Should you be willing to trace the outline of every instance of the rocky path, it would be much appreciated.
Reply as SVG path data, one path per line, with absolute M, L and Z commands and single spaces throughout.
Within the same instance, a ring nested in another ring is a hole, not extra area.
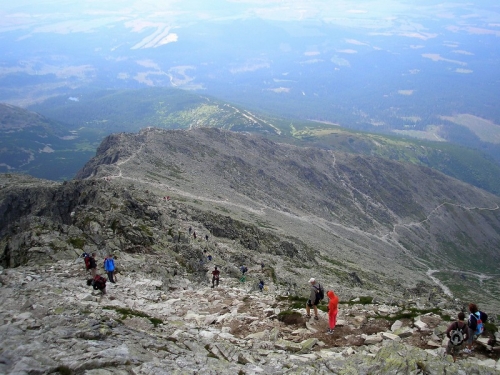
M 446 323 L 439 315 L 428 313 L 409 318 L 401 307 L 376 304 L 362 304 L 355 300 L 340 306 L 339 322 L 333 335 L 326 335 L 327 315 L 320 310 L 320 320 L 304 319 L 302 303 L 272 293 L 273 287 L 264 293 L 252 290 L 251 286 L 223 276 L 219 288 L 210 289 L 208 281 L 201 284 L 192 283 L 182 274 L 167 280 L 142 271 L 141 263 L 124 256 L 121 261 L 127 271 L 119 275 L 117 284 L 108 283 L 107 294 L 103 296 L 85 285 L 86 272 L 81 261 L 60 261 L 49 266 L 29 267 L 2 270 L 0 276 L 1 283 L 0 374 L 90 374 L 95 375 L 124 374 L 259 374 L 264 373 L 285 374 L 378 373 L 421 373 L 423 365 L 427 374 L 460 373 L 496 374 L 500 368 L 496 347 L 489 351 L 479 344 L 474 355 L 461 357 L 455 365 L 444 352 Z

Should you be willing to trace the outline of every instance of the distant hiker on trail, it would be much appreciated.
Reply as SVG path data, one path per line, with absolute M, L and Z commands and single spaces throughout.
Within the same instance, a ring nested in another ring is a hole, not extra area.
M 97 274 L 97 267 L 96 258 L 95 260 L 96 254 L 94 253 L 93 252 L 89 260 L 89 268 L 91 272 L 92 278 L 94 278 Z
M 265 266 L 263 261 L 262 263 L 261 261 L 260 266 L 261 264 L 261 271 L 263 271 Z
M 264 286 L 264 281 L 262 280 L 261 279 L 258 286 L 260 290 L 260 292 L 263 292 Z
M 314 318 L 315 320 L 319 320 L 317 306 L 322 298 L 320 294 L 322 289 L 321 285 L 313 278 L 312 277 L 309 281 L 311 287 L 310 290 L 310 294 L 309 299 L 306 304 L 306 318 L 310 318 L 311 317 L 310 312 L 310 308 L 313 307 L 314 313 Z
M 212 256 L 210 253 L 208 253 L 207 258 L 208 261 L 212 261 L 213 257 Z
M 469 307 L 470 312 L 468 322 L 468 331 L 467 348 L 463 349 L 465 353 L 470 354 L 472 350 L 473 341 L 477 339 L 479 335 L 481 335 L 484 330 L 484 325 L 488 318 L 487 314 L 479 310 L 476 304 L 470 302 Z
M 94 290 L 100 290 L 103 295 L 106 294 L 106 279 L 99 275 L 95 275 L 92 279 L 88 279 L 87 282 L 87 286 L 92 286 Z
M 189 235 L 191 236 L 192 231 L 192 227 L 189 227 L 188 232 L 189 230 Z
M 205 234 L 205 239 L 208 243 L 209 238 L 208 234 L 206 236 Z
M 243 276 L 245 276 L 245 274 L 248 270 L 249 269 L 245 266 L 243 264 L 240 268 L 241 271 Z
M 113 255 L 110 254 L 106 259 L 104 265 L 105 271 L 107 272 L 108 278 L 111 283 L 115 283 L 113 276 L 114 276 L 115 266 L 113 258 Z
M 334 329 L 336 325 L 338 310 L 338 305 L 339 299 L 337 295 L 331 290 L 327 291 L 327 295 L 329 299 L 328 308 L 329 324 L 329 328 L 327 332 L 325 333 L 329 334 L 333 334 L 334 333 Z
M 468 327 L 465 321 L 465 314 L 461 311 L 458 315 L 457 320 L 449 325 L 447 329 L 446 334 L 449 340 L 446 350 L 447 354 L 452 355 L 454 363 L 457 357 L 464 345 L 468 336 Z
M 196 231 L 193 231 L 193 238 L 196 239 L 197 238 Z
M 219 280 L 220 272 L 217 267 L 216 265 L 213 272 L 212 270 L 212 288 L 214 288 L 214 286 L 218 286 L 219 284 Z

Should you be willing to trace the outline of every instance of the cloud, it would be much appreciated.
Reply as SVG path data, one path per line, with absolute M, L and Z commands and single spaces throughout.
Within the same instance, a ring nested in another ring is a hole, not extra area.
M 461 31 L 471 34 L 476 35 L 493 35 L 499 37 L 500 37 L 500 30 L 495 30 L 483 28 L 468 26 L 465 27 L 461 26 L 449 26 L 448 25 L 447 30 L 457 33 Z
M 414 91 L 415 90 L 398 90 L 398 94 L 406 96 L 410 96 L 413 95 Z
M 280 88 L 268 89 L 264 89 L 264 91 L 269 91 L 277 93 L 288 93 L 292 90 L 290 88 L 282 87 L 278 87 Z
M 442 57 L 438 54 L 422 54 L 422 57 L 430 59 L 433 61 L 440 61 L 447 62 L 460 65 L 467 65 L 467 63 L 455 60 L 447 59 Z
M 354 39 L 346 39 L 345 42 L 350 44 L 362 46 L 367 46 L 370 44 L 362 42 L 361 42 Z
M 473 55 L 475 54 L 464 50 L 453 50 L 452 52 L 458 54 L 469 55 Z
M 231 68 L 230 71 L 233 75 L 234 74 L 249 72 L 255 71 L 261 69 L 265 69 L 270 68 L 270 64 L 266 62 L 248 62 L 246 64 Z
M 358 53 L 358 51 L 351 49 L 344 49 L 342 50 L 338 50 L 335 52 L 349 54 L 354 54 Z
M 473 71 L 469 69 L 457 68 L 455 71 L 456 73 L 467 74 L 473 73 Z
M 321 59 L 310 59 L 308 60 L 302 61 L 301 64 L 312 64 L 322 62 L 325 60 Z
M 337 56 L 333 56 L 330 61 L 335 64 L 339 66 L 351 67 L 349 61 L 343 58 Z

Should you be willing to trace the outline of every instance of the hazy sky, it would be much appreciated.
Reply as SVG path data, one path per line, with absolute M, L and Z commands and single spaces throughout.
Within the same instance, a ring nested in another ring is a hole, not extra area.
M 0 10 L 0 31 L 38 27 L 52 23 L 74 21 L 84 18 L 100 19 L 97 25 L 133 20 L 140 20 L 144 22 L 166 22 L 178 27 L 200 20 L 218 20 L 256 17 L 271 20 L 318 20 L 341 25 L 372 28 L 379 28 L 394 20 L 425 19 L 441 20 L 446 23 L 471 24 L 477 25 L 479 23 L 500 29 L 500 6 L 498 0 L 457 0 L 445 2 L 438 2 L 431 0 L 310 0 L 143 0 L 87 0 L 78 2 L 71 0 L 19 0 L 10 2 L 3 1 Z

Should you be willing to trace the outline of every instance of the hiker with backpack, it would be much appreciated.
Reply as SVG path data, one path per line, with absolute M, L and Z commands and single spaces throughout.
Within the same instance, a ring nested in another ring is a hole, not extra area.
M 84 258 L 85 266 L 87 270 L 90 270 L 92 278 L 96 277 L 97 265 L 95 258 L 96 254 L 94 253 L 92 253 L 92 255 L 87 254 L 89 253 L 83 253 L 82 256 Z
M 259 284 L 258 286 L 260 291 L 263 292 L 264 286 L 264 282 L 265 281 L 261 280 L 260 279 Z
M 339 299 L 337 295 L 332 291 L 334 290 L 330 290 L 326 293 L 329 299 L 328 308 L 329 324 L 329 328 L 327 332 L 326 333 L 330 335 L 334 333 L 334 329 L 336 325 L 337 316 L 338 312 L 338 305 Z
M 476 304 L 470 303 L 468 307 L 470 312 L 468 322 L 468 333 L 467 348 L 463 349 L 465 353 L 470 354 L 472 351 L 473 340 L 477 340 L 478 336 L 482 334 L 484 330 L 484 325 L 488 318 L 487 314 L 479 310 Z
M 314 319 L 319 321 L 318 311 L 317 306 L 324 297 L 324 290 L 320 284 L 316 282 L 315 278 L 310 278 L 309 282 L 311 286 L 309 299 L 306 304 L 306 319 L 311 317 L 310 312 L 311 306 L 314 311 Z
M 446 334 L 449 339 L 448 344 L 446 350 L 447 354 L 452 355 L 454 363 L 457 357 L 464 345 L 468 337 L 468 326 L 465 320 L 465 315 L 463 312 L 459 312 L 457 317 L 457 321 L 450 324 L 447 329 Z
M 95 275 L 92 279 L 88 279 L 87 282 L 87 286 L 92 286 L 94 290 L 100 290 L 102 294 L 102 295 L 106 294 L 106 279 L 103 277 L 99 275 Z

